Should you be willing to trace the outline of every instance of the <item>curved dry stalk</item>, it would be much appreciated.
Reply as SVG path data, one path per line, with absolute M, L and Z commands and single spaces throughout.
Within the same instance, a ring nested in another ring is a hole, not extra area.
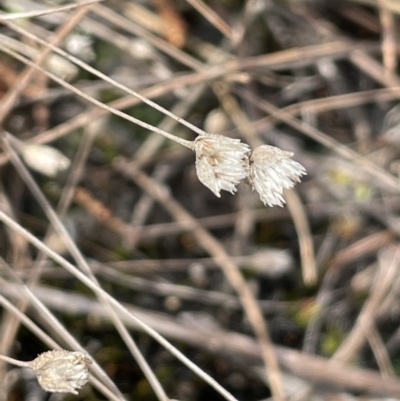
M 26 87 L 36 71 L 32 66 L 20 74 L 20 78 L 17 82 L 2 99 L 0 103 L 0 121 L 3 121 L 5 116 L 7 115 L 17 100 L 18 96 L 24 89 Z M 70 19 L 56 31 L 50 43 L 56 44 L 61 42 L 77 25 L 84 17 L 90 9 L 86 7 L 82 7 L 74 12 Z M 13 338 L 12 333 L 17 331 L 18 323 L 19 322 L 11 320 L 8 326 L 9 339 Z M 44 48 L 35 60 L 39 64 L 43 63 L 50 51 L 46 48 Z M 7 347 L 6 338 L 3 343 L 4 347 Z
M 51 44 L 11 22 L 7 22 L 1 21 L 10 28 L 23 35 L 46 47 L 87 71 L 127 93 L 139 99 L 139 100 L 164 114 L 190 129 L 198 134 L 205 134 L 205 131 L 204 131 L 183 119 L 161 106 L 137 92 L 121 84 L 82 61 L 66 52 L 58 47 Z
M 62 6 L 49 8 L 44 10 L 38 10 L 25 12 L 11 13 L 0 13 L 0 21 L 6 21 L 18 19 L 25 19 L 43 16 L 56 13 L 68 11 L 73 9 L 87 6 L 92 4 L 97 3 L 104 1 L 105 0 L 87 0 L 80 3 L 75 3 Z
M 395 30 L 395 23 L 394 18 L 389 8 L 389 1 L 385 0 L 378 0 L 377 2 L 379 10 L 379 14 L 383 32 L 382 33 L 382 47 L 383 63 L 385 67 L 389 74 L 395 74 L 397 65 L 396 37 Z
M 202 1 L 196 0 L 185 0 L 190 4 L 205 18 L 217 29 L 230 40 L 233 40 L 233 36 L 232 31 L 229 25 L 224 21 L 222 19 L 215 11 Z
M 3 143 L 7 151 L 10 155 L 11 160 L 41 206 L 43 210 L 58 233 L 62 235 L 66 245 L 71 254 L 75 259 L 80 267 L 89 277 L 92 281 L 98 285 L 98 281 L 69 234 L 54 211 L 49 203 L 40 190 L 38 186 L 8 142 L 11 134 L 6 134 L 3 138 Z M 168 397 L 154 373 L 150 367 L 119 317 L 111 307 L 107 299 L 101 296 L 100 301 L 102 301 L 109 312 L 112 320 L 117 330 L 151 385 L 155 393 L 160 401 L 167 401 Z
M 15 103 L 18 97 L 26 87 L 36 71 L 32 66 L 26 69 L 20 76 L 20 78 L 16 83 L 1 100 L 0 105 L 0 121 L 3 121 L 5 117 L 9 112 Z M 56 44 L 61 42 L 76 26 L 85 16 L 90 9 L 90 7 L 84 7 L 78 9 L 56 32 L 51 41 L 52 44 Z M 50 52 L 50 49 L 44 48 L 35 60 L 36 64 L 40 65 L 43 63 Z
M 146 129 L 161 135 L 182 145 L 190 149 L 193 149 L 193 145 L 192 141 L 188 141 L 171 134 L 151 125 L 146 123 L 127 114 L 104 104 L 91 96 L 86 94 L 82 91 L 53 74 L 26 58 L 0 44 L 0 49 L 4 52 L 26 64 L 33 67 L 53 80 L 89 102 L 112 113 Z
M 333 356 L 331 360 L 345 363 L 351 361 L 364 343 L 370 327 L 373 323 L 380 306 L 383 302 L 389 291 L 398 272 L 399 267 L 398 265 L 400 258 L 400 247 L 388 247 L 382 250 L 379 260 L 379 268 L 375 284 L 371 293 L 364 305 L 351 332 L 348 335 Z
M 163 337 L 150 327 L 135 316 L 129 310 L 108 294 L 108 293 L 98 286 L 84 274 L 68 261 L 49 248 L 3 212 L 4 211 L 0 210 L 0 220 L 9 227 L 23 236 L 33 245 L 46 254 L 52 259 L 63 267 L 89 288 L 97 295 L 102 296 L 109 301 L 114 308 L 132 320 L 145 332 L 164 347 L 168 351 L 172 354 L 191 370 L 205 381 L 226 399 L 229 401 L 239 401 L 210 376 L 186 357 L 175 347 Z
M 64 136 L 73 130 L 80 128 L 91 122 L 94 119 L 105 115 L 109 113 L 109 111 L 103 108 L 94 108 L 91 110 L 80 114 L 71 120 L 61 124 L 56 127 L 39 134 L 30 140 L 33 143 L 42 144 L 51 142 Z M 203 83 L 210 78 L 209 73 L 204 72 L 200 73 L 196 73 L 181 77 L 175 78 L 163 83 L 152 86 L 147 89 L 143 90 L 143 95 L 147 97 L 157 97 L 179 88 L 192 84 Z M 138 99 L 131 96 L 126 96 L 109 103 L 109 106 L 118 109 L 125 109 L 136 105 L 140 102 Z M 4 158 L 0 158 L 0 165 L 4 163 Z
M 389 354 L 384 342 L 374 323 L 369 327 L 367 335 L 368 341 L 374 354 L 376 360 L 380 370 L 383 376 L 389 376 L 396 377 L 393 366 L 391 362 Z
M 76 349 L 85 352 L 83 348 L 67 330 L 58 321 L 45 305 L 25 286 L 21 282 L 21 289 L 20 294 L 23 299 L 30 300 L 32 305 L 36 308 L 38 312 L 46 321 L 50 322 L 50 326 L 57 332 L 72 349 Z M 28 317 L 1 295 L 0 297 L 0 304 L 8 311 L 16 316 L 20 322 L 52 349 L 63 348 Z M 125 399 L 103 369 L 94 360 L 93 370 L 105 383 L 94 376 L 91 377 L 92 384 L 96 387 L 106 396 L 115 401 L 120 401 Z M 19 282 L 18 278 L 3 260 L 0 260 L 2 264 L 6 267 L 9 273 Z
M 292 217 L 297 232 L 301 256 L 301 264 L 303 280 L 306 285 L 314 285 L 318 279 L 318 274 L 315 256 L 314 247 L 310 226 L 307 217 L 304 207 L 297 193 L 293 189 L 285 192 L 288 207 Z
M 0 354 L 0 359 L 8 363 L 12 364 L 16 366 L 23 367 L 30 367 L 30 362 L 26 362 L 22 361 Z

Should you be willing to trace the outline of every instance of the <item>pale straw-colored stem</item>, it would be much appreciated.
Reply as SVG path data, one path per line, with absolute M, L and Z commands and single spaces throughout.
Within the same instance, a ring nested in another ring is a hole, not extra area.
M 6 362 L 17 366 L 24 367 L 30 367 L 30 362 L 26 362 L 15 359 L 7 356 L 3 355 L 0 354 L 0 359 Z
M 87 71 L 127 93 L 139 99 L 153 108 L 173 119 L 200 135 L 206 134 L 206 132 L 197 127 L 184 119 L 183 119 L 156 103 L 137 92 L 123 85 L 92 67 L 79 59 L 56 46 L 50 43 L 49 43 L 17 25 L 8 21 L 0 21 L 11 29 L 33 40 L 58 54 Z
M 75 3 L 59 7 L 54 7 L 43 10 L 37 10 L 25 12 L 11 13 L 0 13 L 0 21 L 3 21 L 19 19 L 25 19 L 37 17 L 62 12 L 68 11 L 78 7 L 84 7 L 88 5 L 100 2 L 105 0 L 90 0 L 80 3 Z
M 43 73 L 51 79 L 67 89 L 93 104 L 108 111 L 113 114 L 123 118 L 150 131 L 157 133 L 186 147 L 193 150 L 194 146 L 193 142 L 183 139 L 137 119 L 121 111 L 113 108 L 107 105 L 78 89 L 40 66 L 23 56 L 8 48 L 0 43 L 0 50 L 8 54 L 18 60 L 34 68 Z
M 118 311 L 136 323 L 140 328 L 154 339 L 173 355 L 183 363 L 191 370 L 205 381 L 224 398 L 229 401 L 237 401 L 237 399 L 218 383 L 213 378 L 200 368 L 157 332 L 138 318 L 125 307 L 112 297 L 73 265 L 61 256 L 49 248 L 41 241 L 26 230 L 0 209 L 0 220 L 6 225 L 24 237 L 33 245 L 52 259 L 61 265 L 67 270 L 98 295 L 104 296 L 113 306 Z

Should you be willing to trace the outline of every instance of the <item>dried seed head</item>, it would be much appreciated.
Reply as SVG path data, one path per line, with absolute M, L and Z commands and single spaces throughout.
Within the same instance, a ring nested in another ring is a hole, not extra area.
M 80 388 L 89 380 L 89 367 L 92 361 L 87 354 L 80 352 L 74 352 L 63 350 L 53 350 L 41 354 L 34 360 L 30 364 L 30 368 L 36 373 L 40 385 L 45 391 L 54 392 L 69 392 L 75 394 L 79 393 L 75 390 Z
M 299 182 L 301 176 L 306 174 L 305 168 L 297 162 L 290 159 L 294 153 L 284 151 L 275 147 L 267 145 L 263 145 L 258 147 L 252 152 L 249 163 L 250 165 L 249 182 L 253 189 L 258 192 L 263 203 L 267 206 L 283 206 L 285 202 L 283 195 L 283 190 L 292 188 L 295 184 L 295 182 Z
M 66 170 L 70 165 L 70 160 L 58 150 L 52 147 L 44 145 L 28 144 L 23 144 L 20 150 L 21 154 L 27 165 L 28 165 L 33 169 L 41 173 L 50 177 L 54 177 L 58 172 Z
M 250 147 L 239 140 L 213 134 L 199 135 L 195 141 L 194 150 L 196 154 L 196 172 L 200 181 L 206 186 L 218 197 L 220 197 L 220 191 L 225 190 L 233 194 L 237 191 L 236 187 L 240 181 L 247 177 L 248 173 L 248 159 L 250 152 Z

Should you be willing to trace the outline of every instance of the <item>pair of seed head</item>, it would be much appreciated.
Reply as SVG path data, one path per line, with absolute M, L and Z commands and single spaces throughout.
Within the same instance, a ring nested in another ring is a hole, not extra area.
M 283 206 L 285 202 L 283 195 L 283 190 L 292 188 L 299 181 L 301 176 L 306 174 L 305 168 L 299 163 L 291 159 L 294 154 L 269 145 L 261 145 L 253 150 L 246 144 L 237 139 L 214 134 L 199 135 L 194 142 L 194 149 L 196 156 L 196 170 L 199 180 L 213 192 L 216 196 L 220 197 L 220 191 L 224 190 L 234 194 L 237 190 L 237 185 L 243 180 L 259 193 L 262 202 L 267 206 Z
M 285 202 L 283 195 L 283 190 L 292 188 L 306 172 L 305 168 L 297 162 L 291 159 L 294 154 L 269 145 L 263 145 L 252 150 L 249 146 L 238 139 L 234 139 L 220 135 L 212 134 L 202 134 L 195 139 L 192 149 L 196 152 L 196 170 L 199 180 L 212 191 L 216 196 L 220 197 L 220 191 L 224 190 L 234 194 L 237 190 L 237 185 L 243 180 L 258 192 L 263 203 L 267 206 L 283 206 Z M 20 147 L 21 153 L 28 165 L 46 175 L 53 176 L 69 167 L 70 161 L 56 149 L 43 145 L 26 144 Z

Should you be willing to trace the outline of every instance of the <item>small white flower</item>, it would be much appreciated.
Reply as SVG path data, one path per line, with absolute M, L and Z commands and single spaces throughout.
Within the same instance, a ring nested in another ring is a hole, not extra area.
M 295 161 L 290 159 L 294 154 L 275 147 L 267 145 L 263 145 L 256 148 L 252 153 L 249 161 L 250 165 L 249 182 L 253 189 L 258 192 L 263 203 L 267 206 L 283 206 L 285 202 L 283 195 L 283 190 L 292 188 L 295 184 L 295 182 L 299 182 L 301 176 L 306 174 L 306 170 L 302 165 Z
M 70 160 L 58 150 L 52 147 L 44 145 L 28 144 L 24 144 L 20 146 L 21 154 L 27 165 L 39 172 L 50 177 L 56 176 L 58 172 L 66 170 L 70 165 Z
M 239 140 L 214 134 L 199 135 L 195 140 L 194 149 L 196 156 L 196 172 L 200 181 L 206 186 L 218 197 L 220 197 L 220 191 L 225 190 L 233 194 L 237 191 L 236 187 L 240 181 L 248 176 L 248 159 L 250 152 L 250 147 Z
M 29 364 L 30 368 L 36 373 L 40 385 L 45 391 L 54 392 L 66 392 L 78 394 L 76 390 L 81 388 L 89 379 L 89 367 L 92 362 L 91 358 L 86 354 L 81 352 L 74 352 L 63 350 L 53 350 L 41 354 Z

